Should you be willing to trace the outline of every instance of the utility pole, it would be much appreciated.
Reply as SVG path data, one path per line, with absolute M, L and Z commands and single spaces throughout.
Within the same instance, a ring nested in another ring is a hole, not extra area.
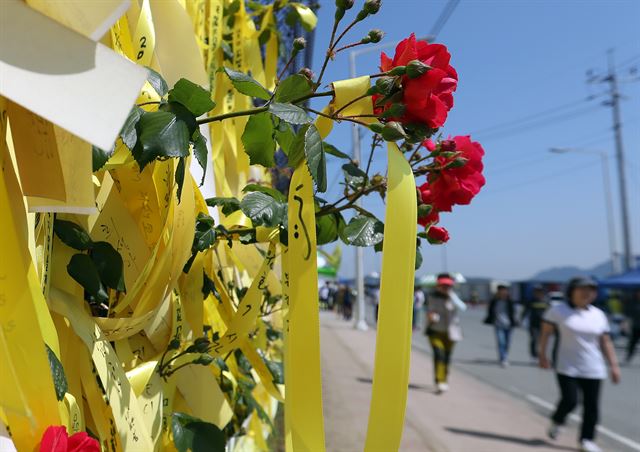
M 631 238 L 631 234 L 629 222 L 629 213 L 626 183 L 625 164 L 624 150 L 622 138 L 622 128 L 620 106 L 620 100 L 621 96 L 618 87 L 618 80 L 615 65 L 613 48 L 607 52 L 608 56 L 608 68 L 607 75 L 602 77 L 590 77 L 589 82 L 607 83 L 609 86 L 608 94 L 610 98 L 602 104 L 612 107 L 613 130 L 614 134 L 618 176 L 623 242 L 623 269 L 625 272 L 634 268 L 635 264 L 635 259 L 632 252 Z
M 620 110 L 620 95 L 618 89 L 618 84 L 614 61 L 614 51 L 612 49 L 608 51 L 608 75 L 606 78 L 609 83 L 611 100 L 610 104 L 612 108 L 613 118 L 613 128 L 615 136 L 616 155 L 617 161 L 621 208 L 623 235 L 623 250 L 624 258 L 623 267 L 626 272 L 634 267 L 634 257 L 632 253 L 631 236 L 629 222 L 628 202 L 627 195 L 623 141 L 622 140 L 622 128 Z

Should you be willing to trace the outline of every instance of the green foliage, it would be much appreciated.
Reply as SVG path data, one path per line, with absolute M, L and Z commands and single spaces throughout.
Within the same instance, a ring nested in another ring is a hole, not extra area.
M 175 448 L 180 452 L 185 452 L 189 451 L 196 452 L 224 452 L 226 442 L 223 432 L 216 426 L 184 413 L 174 412 L 172 416 L 171 426 Z
M 297 125 L 306 124 L 311 122 L 311 118 L 307 114 L 302 108 L 296 105 L 285 103 L 274 102 L 269 104 L 269 110 L 271 113 L 287 123 Z
M 132 150 L 135 145 L 137 141 L 137 134 L 136 125 L 139 120 L 144 113 L 144 110 L 139 107 L 135 106 L 130 112 L 121 130 L 119 135 L 126 147 Z
M 79 253 L 72 256 L 71 260 L 67 266 L 67 270 L 70 276 L 83 287 L 88 294 L 95 300 L 100 303 L 106 303 L 108 300 L 108 295 L 101 281 L 99 273 L 93 261 L 89 255 Z
M 168 91 L 168 87 L 166 82 L 162 76 L 157 72 L 149 67 L 145 67 L 148 71 L 147 80 L 156 92 L 161 98 L 165 96 Z
M 290 153 L 290 149 L 294 140 L 296 135 L 291 125 L 281 120 L 279 124 L 275 131 L 275 138 L 278 144 L 287 157 Z
M 323 148 L 326 153 L 334 156 L 340 158 L 350 160 L 350 156 L 337 149 L 336 147 L 329 143 L 325 141 L 323 143 Z
M 312 92 L 312 85 L 308 78 L 299 74 L 294 74 L 281 81 L 281 82 L 276 90 L 274 98 L 277 102 L 286 103 L 304 97 Z
M 206 204 L 211 207 L 221 206 L 222 213 L 227 216 L 240 209 L 240 202 L 238 199 L 231 197 L 214 197 L 206 199 Z
M 383 239 L 384 224 L 374 217 L 366 215 L 358 215 L 350 220 L 350 221 L 344 228 L 341 235 L 342 240 L 347 244 L 355 246 L 366 247 L 372 246 L 380 243 Z
M 340 232 L 345 226 L 345 221 L 339 212 L 329 214 L 320 216 L 316 218 L 316 226 L 317 244 L 320 245 L 331 243 L 338 239 Z
M 183 185 L 184 183 L 186 167 L 186 158 L 180 158 L 178 164 L 176 168 L 175 176 L 175 180 L 177 185 L 177 198 L 178 202 L 180 204 Z
M 54 222 L 54 232 L 63 243 L 72 248 L 78 250 L 88 250 L 94 245 L 88 233 L 80 226 L 70 221 L 59 219 L 56 218 Z
M 93 242 L 88 233 L 80 226 L 68 220 L 55 219 L 54 226 L 54 232 L 63 243 L 72 248 L 81 251 L 88 251 L 89 254 L 78 253 L 73 256 L 67 266 L 67 270 L 70 276 L 83 287 L 90 298 L 89 302 L 105 303 L 108 299 L 106 288 L 110 288 L 122 292 L 126 291 L 124 279 L 123 259 L 110 243 L 102 241 Z
M 197 129 L 193 136 L 193 152 L 196 159 L 201 167 L 203 171 L 202 178 L 200 184 L 201 187 L 204 182 L 205 178 L 207 165 L 208 151 L 206 144 L 207 140 Z
M 256 114 L 251 115 L 248 120 L 241 138 L 245 151 L 249 156 L 251 164 L 259 164 L 269 168 L 275 165 L 274 156 L 275 151 L 274 128 L 270 113 L 264 112 Z
M 365 186 L 368 178 L 365 172 L 354 164 L 352 163 L 347 163 L 342 166 L 343 171 L 345 179 L 347 186 L 354 190 L 358 190 Z
M 188 155 L 189 149 L 189 130 L 184 121 L 178 120 L 177 116 L 173 113 L 165 111 L 157 111 L 155 112 L 145 112 L 136 125 L 136 130 L 138 134 L 138 139 L 132 151 L 133 156 L 138 163 L 141 170 L 149 163 L 159 157 L 184 157 Z
M 314 125 L 309 125 L 304 136 L 304 149 L 308 167 L 319 192 L 325 192 L 327 188 L 327 174 L 325 153 L 324 152 L 322 139 L 317 129 Z
M 124 279 L 123 264 L 123 260 L 121 256 L 110 243 L 102 241 L 94 243 L 91 252 L 91 258 L 95 265 L 99 275 L 100 279 L 105 286 L 121 292 L 126 292 Z
M 220 69 L 220 70 L 224 71 L 231 81 L 235 89 L 239 92 L 248 96 L 255 97 L 265 100 L 269 100 L 271 96 L 270 92 L 258 82 L 250 76 L 241 72 L 236 71 L 227 67 L 225 67 Z
M 273 188 L 261 185 L 255 184 L 249 184 L 242 189 L 244 193 L 256 192 L 260 192 L 265 193 L 271 196 L 277 200 L 281 202 L 286 202 L 285 196 L 277 190 Z
M 188 109 L 191 113 L 197 117 L 207 113 L 215 107 L 215 103 L 211 99 L 211 93 L 200 86 L 182 77 L 168 93 L 168 102 L 178 102 Z
M 47 354 L 57 399 L 59 401 L 63 401 L 65 394 L 68 390 L 68 385 L 64 369 L 62 364 L 51 348 L 46 344 L 45 345 Z
M 96 146 L 92 146 L 92 171 L 94 172 L 98 171 L 106 164 L 109 159 L 113 154 L 115 149 L 111 149 L 110 151 L 106 151 Z
M 273 227 L 283 223 L 287 209 L 287 205 L 263 192 L 253 192 L 246 195 L 240 203 L 241 209 L 246 216 L 250 218 L 255 226 L 260 226 Z

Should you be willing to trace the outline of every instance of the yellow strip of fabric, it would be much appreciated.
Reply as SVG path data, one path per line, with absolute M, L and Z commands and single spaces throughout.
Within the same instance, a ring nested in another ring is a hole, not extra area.
M 315 212 L 313 193 L 313 180 L 303 160 L 293 173 L 289 192 L 288 213 L 289 246 L 287 255 L 289 272 L 289 304 L 286 367 L 291 367 L 287 370 L 285 409 L 289 414 L 293 451 L 298 452 L 305 451 L 320 452 L 325 450 L 324 427 L 322 404 L 319 323 L 319 310 L 317 294 L 317 274 Z
M 133 41 L 133 47 L 135 54 L 135 59 L 134 61 L 143 66 L 150 66 L 155 46 L 155 32 L 152 20 L 151 11 L 149 0 L 143 0 L 140 14 L 136 28 Z
M 11 201 L 11 197 L 19 199 L 20 194 L 16 179 L 12 172 L 10 163 L 6 162 L 4 169 L 0 173 L 0 235 L 13 239 L 4 241 L 3 255 L 0 261 L 0 328 L 2 332 L 2 344 L 0 344 L 0 360 L 3 364 L 0 368 L 0 405 L 6 414 L 14 442 L 19 450 L 30 449 L 37 443 L 45 429 L 50 425 L 61 423 L 42 332 L 36 311 L 36 297 L 40 297 L 44 301 L 36 272 L 27 250 L 27 243 L 20 238 L 26 238 L 26 234 L 18 230 L 18 215 L 25 216 L 22 209 L 15 210 L 15 203 Z M 7 158 L 6 151 L 2 145 L 2 158 Z M 7 186 L 12 183 L 13 189 Z
M 273 5 L 269 5 L 266 10 L 262 23 L 260 31 L 262 32 L 267 29 L 270 29 L 269 39 L 265 45 L 265 59 L 264 63 L 265 77 L 265 87 L 272 92 L 275 88 L 275 83 L 277 75 L 278 47 L 278 35 L 275 28 L 275 19 L 273 9 Z
M 417 219 L 415 179 L 410 166 L 403 155 L 394 143 L 388 143 L 388 182 L 381 278 L 381 286 L 372 395 L 365 451 L 370 452 L 383 450 L 387 451 L 398 450 L 401 442 L 408 389 L 411 345 L 411 324 L 414 284 Z
M 103 386 L 106 390 L 106 395 L 113 413 L 119 435 L 125 450 L 153 450 L 152 442 L 143 420 L 142 414 L 135 395 L 123 370 L 116 354 L 100 329 L 83 310 L 79 309 L 73 298 L 56 288 L 52 288 L 50 294 L 51 308 L 68 319 L 76 333 L 91 353 L 93 361 Z

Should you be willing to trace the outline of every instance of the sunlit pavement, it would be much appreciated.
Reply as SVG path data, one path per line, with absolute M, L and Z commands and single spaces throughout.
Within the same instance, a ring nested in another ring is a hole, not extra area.
M 555 402 L 556 392 L 553 375 L 529 365 L 524 342 L 526 337 L 523 331 L 517 332 L 512 356 L 514 365 L 505 370 L 495 365 L 492 330 L 481 323 L 483 313 L 471 312 L 464 315 L 465 339 L 454 353 L 454 367 L 451 379 L 451 391 L 442 396 L 434 393 L 431 361 L 425 337 L 416 332 L 412 357 L 409 396 L 401 451 L 408 451 L 503 452 L 576 450 L 576 424 L 572 421 L 558 441 L 549 441 L 545 435 L 548 411 L 544 406 Z M 321 328 L 325 425 L 328 451 L 362 451 L 365 439 L 370 397 L 376 331 L 361 332 L 353 329 L 350 323 L 337 319 L 334 313 L 322 312 Z M 637 382 L 640 367 L 624 370 L 625 383 L 614 390 L 605 386 L 603 409 L 603 424 L 633 447 L 637 435 L 631 426 L 638 418 L 638 392 L 633 390 L 633 377 Z M 626 403 L 626 427 L 611 423 L 610 412 L 617 396 Z M 607 451 L 639 451 L 600 433 L 599 444 Z M 616 395 L 616 391 L 623 392 L 628 396 Z

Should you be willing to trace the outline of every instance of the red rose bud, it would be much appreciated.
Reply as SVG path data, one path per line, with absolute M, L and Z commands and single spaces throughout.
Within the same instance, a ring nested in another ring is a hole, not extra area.
M 378 134 L 381 133 L 384 127 L 384 125 L 380 123 L 373 123 L 369 125 L 369 129 L 373 132 Z
M 450 237 L 448 231 L 443 227 L 431 226 L 427 232 L 427 240 L 432 244 L 439 244 L 446 243 Z
M 386 141 L 395 141 L 404 138 L 406 138 L 406 134 L 400 123 L 393 121 L 389 121 L 391 122 L 386 123 L 383 128 L 381 132 L 382 137 Z
M 427 150 L 428 150 L 431 152 L 435 151 L 436 147 L 436 146 L 432 139 L 428 139 L 424 141 L 423 144 Z
M 304 67 L 306 68 L 302 68 L 298 73 L 298 74 L 302 75 L 308 79 L 309 81 L 313 81 L 314 77 L 315 79 L 315 74 L 313 73 L 311 69 Z
M 455 151 L 456 147 L 456 145 L 455 141 L 451 140 L 443 140 L 441 143 L 441 148 L 440 148 L 442 152 L 451 152 Z
M 406 66 L 406 73 L 409 78 L 413 79 L 417 78 L 421 76 L 429 70 L 431 69 L 431 66 L 425 64 L 419 60 L 411 60 Z

